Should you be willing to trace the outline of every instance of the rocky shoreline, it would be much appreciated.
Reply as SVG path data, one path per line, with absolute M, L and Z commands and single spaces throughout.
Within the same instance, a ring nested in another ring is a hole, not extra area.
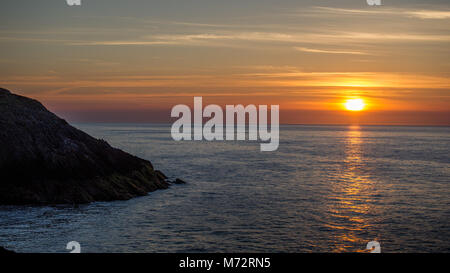
M 16 252 L 9 250 L 8 250 L 0 246 L 0 255 L 7 254 L 13 254 Z
M 126 200 L 138 196 L 142 196 L 159 189 L 167 189 L 171 183 L 161 171 L 155 170 L 149 161 L 142 159 L 110 146 L 106 141 L 96 139 L 70 125 L 65 121 L 49 111 L 39 101 L 13 94 L 8 90 L 0 88 L 0 159 L 0 205 L 35 205 L 58 204 L 78 204 L 99 201 Z M 178 179 L 172 183 L 181 184 L 185 181 Z

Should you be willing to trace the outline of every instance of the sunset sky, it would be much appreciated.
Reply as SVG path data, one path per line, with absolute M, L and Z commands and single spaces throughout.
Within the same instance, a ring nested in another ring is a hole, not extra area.
M 281 123 L 347 124 L 356 122 L 364 124 L 405 124 L 450 125 L 450 3 L 446 0 L 383 0 L 383 6 L 368 6 L 365 0 L 322 1 L 318 0 L 174 0 L 155 1 L 82 0 L 82 7 L 68 7 L 65 0 L 38 1 L 9 0 L 1 2 L 0 31 L 0 86 L 19 94 L 38 99 L 51 110 L 72 122 L 170 122 L 170 109 L 177 104 L 193 104 L 193 96 L 203 96 L 204 104 L 280 104 Z M 363 112 L 345 111 L 344 104 L 347 99 L 363 99 L 366 105 Z

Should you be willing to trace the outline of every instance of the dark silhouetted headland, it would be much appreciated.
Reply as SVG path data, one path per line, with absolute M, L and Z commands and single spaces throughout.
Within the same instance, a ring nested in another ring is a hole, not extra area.
M 106 141 L 96 139 L 70 125 L 65 121 L 49 111 L 39 101 L 13 94 L 5 89 L 0 89 L 0 205 L 35 204 L 67 204 L 88 203 L 94 201 L 126 200 L 138 196 L 142 196 L 152 191 L 168 188 L 169 184 L 164 174 L 159 171 L 155 171 L 151 163 L 147 161 L 110 146 Z
M 0 255 L 13 254 L 16 252 L 12 251 L 11 251 L 4 248 L 0 246 Z

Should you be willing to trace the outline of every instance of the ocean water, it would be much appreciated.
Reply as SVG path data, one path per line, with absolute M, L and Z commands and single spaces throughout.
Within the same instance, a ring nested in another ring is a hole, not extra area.
M 187 181 L 187 185 L 179 185 L 128 201 L 102 202 L 79 206 L 27 207 L 0 206 L 0 245 L 18 252 L 68 252 L 65 248 L 68 241 L 79 241 L 82 252 L 354 252 L 363 250 L 370 240 L 380 241 L 382 252 L 450 252 L 450 127 L 336 126 L 282 126 L 280 130 L 280 146 L 277 152 L 260 152 L 259 142 L 174 142 L 170 136 L 170 125 L 122 124 L 76 124 L 77 127 L 126 151 L 152 161 L 154 166 L 173 178 L 179 177 Z

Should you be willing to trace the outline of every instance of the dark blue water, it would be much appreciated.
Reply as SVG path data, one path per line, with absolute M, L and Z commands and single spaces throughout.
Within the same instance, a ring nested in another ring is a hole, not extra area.
M 379 240 L 383 252 L 450 252 L 450 127 L 399 127 L 285 126 L 281 128 L 280 145 L 278 152 L 262 153 L 258 142 L 175 142 L 170 139 L 170 125 L 78 124 L 77 127 L 126 151 L 152 161 L 153 165 L 172 177 L 180 177 L 190 183 L 154 193 L 133 200 L 83 205 L 78 208 L 66 207 L 0 207 L 0 245 L 19 252 L 65 252 L 67 242 L 75 240 L 81 244 L 82 252 L 349 252 L 363 250 L 369 241 Z

